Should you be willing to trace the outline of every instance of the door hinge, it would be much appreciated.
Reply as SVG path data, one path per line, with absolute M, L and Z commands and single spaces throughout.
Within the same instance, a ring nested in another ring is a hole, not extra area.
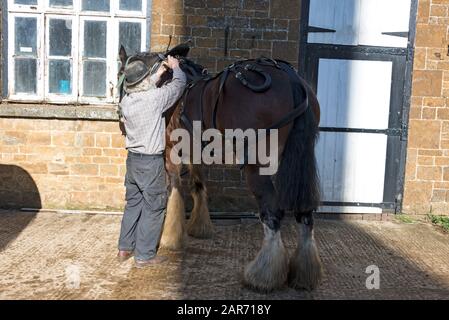
M 309 33 L 335 33 L 336 31 L 337 30 L 325 28 L 312 26 L 308 26 L 307 31 Z
M 396 37 L 407 38 L 409 37 L 409 32 L 407 31 L 403 31 L 405 32 L 382 32 L 382 35 L 392 36 Z
M 401 141 L 406 141 L 408 138 L 408 124 L 404 123 L 402 123 L 401 126 Z

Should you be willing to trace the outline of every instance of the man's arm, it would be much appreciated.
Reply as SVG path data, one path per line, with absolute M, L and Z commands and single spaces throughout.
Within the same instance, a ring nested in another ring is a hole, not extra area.
M 172 81 L 168 84 L 160 88 L 154 90 L 156 97 L 160 102 L 161 112 L 164 112 L 173 106 L 183 93 L 185 88 L 186 82 L 186 77 L 184 73 L 177 65 L 173 70 L 173 77 Z

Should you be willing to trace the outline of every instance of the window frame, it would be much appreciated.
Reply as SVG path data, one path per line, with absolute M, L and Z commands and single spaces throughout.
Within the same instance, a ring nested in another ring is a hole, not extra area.
M 151 0 L 143 1 L 142 2 L 142 10 L 140 11 L 134 11 L 120 10 L 120 0 L 114 0 L 113 3 L 114 8 L 111 8 L 117 17 L 126 17 L 135 18 L 137 17 L 142 18 L 146 18 L 147 16 L 147 12 L 148 4 L 151 4 Z
M 43 37 L 42 32 L 44 24 L 42 20 L 44 15 L 40 14 L 19 12 L 21 13 L 8 13 L 8 56 L 7 58 L 9 63 L 8 74 L 8 99 L 13 100 L 27 102 L 43 101 L 44 93 L 44 85 L 42 67 L 42 58 L 44 55 L 44 48 L 42 44 L 42 39 Z M 36 94 L 20 93 L 16 94 L 15 89 L 15 55 L 15 22 L 17 17 L 32 18 L 36 18 L 37 22 L 36 39 Z
M 3 78 L 5 91 L 3 92 L 4 100 L 12 102 L 24 102 L 54 104 L 76 104 L 109 105 L 118 103 L 117 76 L 119 66 L 118 49 L 120 45 L 119 40 L 119 28 L 120 22 L 141 23 L 141 51 L 146 51 L 150 48 L 151 14 L 152 0 L 142 0 L 142 11 L 128 11 L 120 10 L 118 0 L 110 0 L 110 12 L 81 11 L 82 0 L 73 0 L 73 7 L 50 7 L 50 0 L 37 0 L 37 5 L 28 5 L 14 4 L 14 0 L 3 0 L 6 5 L 3 13 L 7 27 L 4 31 L 7 36 L 7 54 L 3 58 L 4 64 L 10 64 L 4 68 L 7 79 Z M 86 20 L 106 21 L 107 25 L 106 56 L 106 94 L 105 98 L 83 96 L 83 67 L 84 39 L 83 28 Z M 50 79 L 49 72 L 50 65 L 49 46 L 49 22 L 51 18 L 72 20 L 72 95 L 49 93 L 49 83 Z M 36 94 L 15 93 L 15 68 L 14 61 L 15 39 L 15 17 L 37 17 L 37 33 L 37 87 Z
M 108 17 L 94 16 L 80 16 L 79 25 L 80 25 L 78 42 L 79 68 L 79 102 L 88 104 L 105 102 L 108 103 L 113 103 L 113 96 L 110 92 L 111 88 L 110 80 L 112 79 L 111 75 L 113 67 L 111 62 L 112 48 L 111 40 L 112 32 L 112 24 Z M 106 22 L 106 28 L 107 32 L 106 37 L 106 58 L 91 58 L 85 59 L 88 61 L 106 61 L 105 97 L 101 97 L 83 96 L 84 90 L 84 75 L 83 71 L 84 63 L 84 21 L 102 21 Z
M 78 75 L 79 61 L 78 62 L 79 54 L 77 49 L 78 39 L 77 41 L 79 31 L 78 20 L 76 17 L 69 15 L 52 14 L 45 14 L 45 45 L 44 68 L 45 66 L 44 75 L 44 80 L 45 86 L 44 88 L 45 102 L 66 103 L 73 103 L 77 101 L 79 90 L 79 79 Z M 49 31 L 50 27 L 49 20 L 52 19 L 57 19 L 72 20 L 72 33 L 71 58 L 67 59 L 66 57 L 50 56 L 50 36 Z M 72 62 L 71 71 L 72 75 L 71 79 L 72 91 L 71 95 L 63 95 L 50 93 L 49 89 L 50 85 L 50 60 L 55 58 L 61 60 L 68 60 Z

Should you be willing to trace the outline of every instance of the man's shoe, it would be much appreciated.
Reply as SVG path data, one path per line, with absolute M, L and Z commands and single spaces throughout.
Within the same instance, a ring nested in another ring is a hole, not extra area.
M 129 251 L 119 250 L 118 255 L 117 253 L 117 258 L 119 262 L 124 262 L 133 256 L 133 251 Z
M 135 266 L 138 268 L 145 268 L 145 267 L 157 265 L 167 261 L 167 258 L 163 256 L 155 256 L 154 258 L 147 260 L 136 260 L 135 262 Z

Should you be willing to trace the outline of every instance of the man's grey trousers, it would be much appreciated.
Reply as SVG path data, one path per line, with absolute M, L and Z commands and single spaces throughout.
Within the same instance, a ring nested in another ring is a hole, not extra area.
M 135 259 L 140 260 L 148 260 L 154 257 L 157 252 L 157 247 L 160 239 L 166 211 L 168 193 L 167 192 L 164 159 L 162 155 L 148 155 L 129 152 L 126 162 L 127 173 L 125 178 L 126 194 L 126 205 L 124 215 L 122 221 L 119 243 L 119 250 L 134 251 Z

